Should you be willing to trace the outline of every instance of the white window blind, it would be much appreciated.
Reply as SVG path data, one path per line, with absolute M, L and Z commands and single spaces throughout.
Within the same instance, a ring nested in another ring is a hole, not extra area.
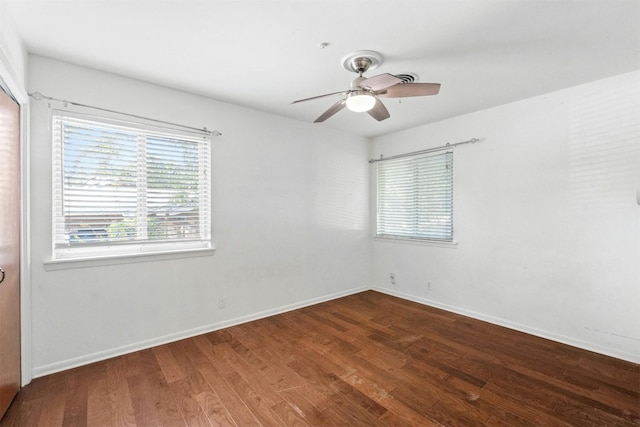
M 441 154 L 414 156 L 377 162 L 377 236 L 442 241 L 451 242 L 453 238 L 453 152 L 446 152 Z
M 52 120 L 54 155 L 54 259 L 79 258 L 94 256 L 168 251 L 211 247 L 210 212 L 210 141 L 208 137 L 148 126 L 116 122 L 62 112 L 54 112 Z

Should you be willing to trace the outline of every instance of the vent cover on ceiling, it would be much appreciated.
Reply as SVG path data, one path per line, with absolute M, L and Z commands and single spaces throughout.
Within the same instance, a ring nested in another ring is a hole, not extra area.
M 400 84 L 413 83 L 417 82 L 418 78 L 419 77 L 415 74 L 411 73 L 402 73 L 393 75 L 403 81 Z

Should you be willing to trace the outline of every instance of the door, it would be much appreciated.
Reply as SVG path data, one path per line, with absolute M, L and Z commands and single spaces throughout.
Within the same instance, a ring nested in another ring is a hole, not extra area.
M 20 363 L 20 215 L 21 198 L 19 125 L 20 121 L 19 106 L 10 96 L 0 89 L 0 269 L 0 329 L 0 419 L 3 416 L 20 387 L 21 370 Z

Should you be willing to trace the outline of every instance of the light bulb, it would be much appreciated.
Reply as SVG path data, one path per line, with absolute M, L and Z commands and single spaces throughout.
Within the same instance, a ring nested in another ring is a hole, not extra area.
M 370 93 L 363 90 L 359 90 L 350 93 L 346 100 L 346 105 L 349 110 L 356 112 L 365 112 L 371 110 L 374 106 L 376 102 L 376 98 Z

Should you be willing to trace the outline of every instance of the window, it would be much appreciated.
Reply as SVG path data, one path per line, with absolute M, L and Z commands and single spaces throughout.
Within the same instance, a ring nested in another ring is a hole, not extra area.
M 123 122 L 66 112 L 54 111 L 52 118 L 54 153 L 54 259 L 72 259 L 211 248 L 210 218 L 210 141 L 208 136 L 184 133 L 164 128 Z
M 377 165 L 377 237 L 402 238 L 453 242 L 453 152 L 446 152 L 440 154 L 415 156 L 379 161 Z

